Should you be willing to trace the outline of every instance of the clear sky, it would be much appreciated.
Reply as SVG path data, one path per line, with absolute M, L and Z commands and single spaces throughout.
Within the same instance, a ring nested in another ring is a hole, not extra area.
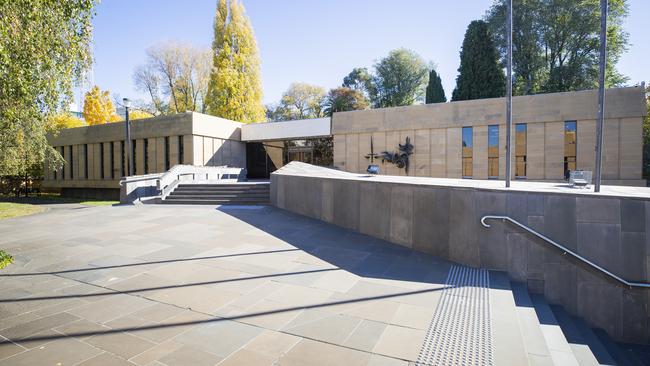
M 376 60 L 386 55 L 390 50 L 401 47 L 411 48 L 426 60 L 437 64 L 448 99 L 454 87 L 459 63 L 459 53 L 465 30 L 470 21 L 481 18 L 492 4 L 492 0 L 469 0 L 447 1 L 416 0 L 243 0 L 254 29 L 262 61 L 262 75 L 265 103 L 277 102 L 291 82 L 298 81 L 319 85 L 328 88 L 339 86 L 343 78 L 355 67 L 371 67 Z M 103 0 L 97 8 L 97 14 L 94 20 L 94 83 L 123 97 L 146 98 L 135 90 L 132 80 L 132 72 L 137 65 L 145 62 L 145 49 L 151 45 L 169 40 L 187 42 L 208 47 L 211 43 L 216 0 Z M 650 12 L 650 0 L 629 0 L 630 10 L 625 26 L 630 35 L 631 47 L 619 62 L 619 70 L 630 78 L 630 85 L 650 79 L 647 63 L 650 58 L 650 42 L 647 38 L 647 16 Z

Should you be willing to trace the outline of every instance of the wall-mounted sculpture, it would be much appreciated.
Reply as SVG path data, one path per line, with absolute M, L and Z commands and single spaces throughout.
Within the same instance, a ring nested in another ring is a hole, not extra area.
M 380 159 L 384 162 L 388 162 L 394 164 L 399 168 L 404 168 L 407 175 L 409 170 L 409 156 L 413 154 L 414 146 L 410 142 L 410 138 L 406 137 L 405 144 L 398 144 L 398 152 L 392 152 L 384 151 L 378 154 L 374 153 L 373 141 L 371 136 L 371 153 L 366 155 L 365 157 L 373 162 L 375 158 Z

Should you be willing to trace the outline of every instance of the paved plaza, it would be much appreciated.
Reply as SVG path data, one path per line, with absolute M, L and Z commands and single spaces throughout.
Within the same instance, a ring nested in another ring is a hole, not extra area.
M 378 365 L 406 365 L 416 360 L 443 289 L 451 264 L 357 233 L 271 207 L 152 206 L 82 207 L 68 204 L 37 215 L 0 221 L 0 246 L 15 257 L 15 263 L 0 272 L 0 365 Z

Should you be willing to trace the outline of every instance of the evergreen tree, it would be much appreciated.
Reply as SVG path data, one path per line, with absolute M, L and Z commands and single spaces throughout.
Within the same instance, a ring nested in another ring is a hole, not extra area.
M 428 84 L 426 90 L 426 104 L 435 103 L 443 103 L 447 101 L 444 90 L 441 83 L 441 79 L 434 69 L 432 69 L 429 74 L 429 79 Z
M 213 55 L 213 66 L 211 71 L 206 100 L 208 113 L 224 118 L 247 123 L 265 121 L 265 109 L 262 103 L 262 89 L 260 77 L 260 62 L 254 33 L 249 19 L 245 14 L 244 7 L 235 0 L 218 0 L 214 26 Z
M 478 99 L 486 98 L 501 97 L 505 95 L 505 85 L 506 79 L 503 71 L 500 65 L 498 52 L 492 40 L 487 24 L 483 21 L 478 20 L 471 22 L 466 31 L 460 55 L 460 61 L 459 74 L 456 80 L 456 87 L 453 92 L 451 101 Z

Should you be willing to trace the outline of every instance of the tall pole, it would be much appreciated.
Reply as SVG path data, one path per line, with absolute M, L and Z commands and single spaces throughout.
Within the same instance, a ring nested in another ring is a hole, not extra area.
M 599 72 L 598 106 L 598 118 L 596 135 L 595 154 L 595 179 L 594 192 L 600 192 L 602 169 L 602 156 L 603 134 L 603 129 L 605 114 L 605 74 L 606 64 L 607 22 L 608 4 L 607 0 L 600 0 L 601 19 L 600 38 Z
M 128 176 L 134 176 L 133 168 L 133 164 L 132 147 L 130 132 L 129 111 L 129 107 L 125 107 L 125 124 L 126 140 L 127 152 L 126 150 L 128 165 Z
M 512 0 L 507 0 L 507 27 L 506 31 L 507 35 L 507 66 L 506 89 L 506 177 L 505 186 L 510 188 L 511 178 L 511 162 L 512 164 L 511 143 L 512 117 L 512 27 Z

